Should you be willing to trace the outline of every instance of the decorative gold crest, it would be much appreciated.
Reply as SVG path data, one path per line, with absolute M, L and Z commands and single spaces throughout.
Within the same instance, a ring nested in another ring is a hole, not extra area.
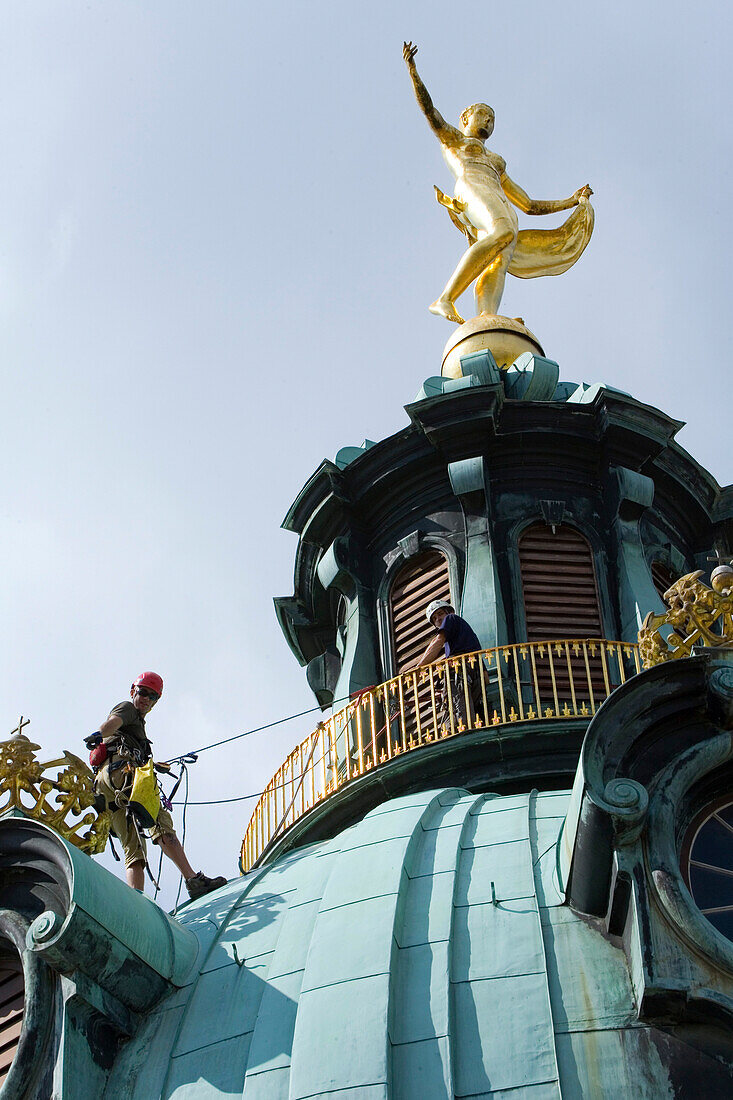
M 15 809 L 48 825 L 77 847 L 91 855 L 101 853 L 106 845 L 110 829 L 110 815 L 108 811 L 98 813 L 94 808 L 93 773 L 84 761 L 66 750 L 60 759 L 41 762 L 35 757 L 40 746 L 22 734 L 0 742 L 0 814 Z M 67 820 L 70 814 L 80 820 Z M 80 831 L 89 825 L 86 833 Z M 56 770 L 56 774 L 44 774 Z
M 639 650 L 643 667 L 648 668 L 666 661 L 690 656 L 695 645 L 715 647 L 733 644 L 733 588 L 718 583 L 715 590 L 698 580 L 704 571 L 699 570 L 679 578 L 663 595 L 669 609 L 665 614 L 655 615 L 650 612 L 646 617 L 639 633 Z M 673 628 L 665 636 L 660 629 L 666 626 Z

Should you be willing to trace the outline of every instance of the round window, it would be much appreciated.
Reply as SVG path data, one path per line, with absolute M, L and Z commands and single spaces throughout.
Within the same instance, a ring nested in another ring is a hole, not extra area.
M 733 941 L 733 802 L 729 796 L 712 806 L 708 805 L 693 820 L 687 832 L 682 852 L 682 868 L 685 879 L 695 902 L 705 917 L 728 939 Z

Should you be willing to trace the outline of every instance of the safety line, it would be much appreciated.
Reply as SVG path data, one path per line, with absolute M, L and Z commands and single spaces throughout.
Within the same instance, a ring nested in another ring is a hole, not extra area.
M 217 747 L 276 726 L 318 711 L 322 712 L 323 708 L 317 705 L 306 710 L 276 720 L 199 748 L 183 755 L 197 755 L 211 748 Z M 348 702 L 350 697 L 335 700 L 329 705 L 330 709 L 343 702 Z M 171 763 L 179 761 L 182 757 L 170 758 Z
M 260 791 L 232 798 L 203 801 L 188 801 L 187 806 L 196 806 L 217 805 L 227 803 L 231 803 L 243 801 L 259 797 L 266 792 Z M 173 803 L 174 806 L 180 806 L 184 803 L 175 801 Z
M 189 788 L 188 771 L 185 765 L 182 770 L 185 783 L 185 792 L 183 804 L 182 827 L 182 834 L 181 845 L 185 848 L 186 828 L 186 816 L 188 805 L 188 794 Z M 181 873 L 179 879 L 175 902 L 173 909 L 175 910 L 178 906 L 181 892 L 184 880 L 183 874 Z
M 188 755 L 195 757 L 208 750 L 274 727 L 318 711 L 323 712 L 323 708 L 317 705 L 311 708 L 276 720 L 210 744 L 174 758 L 169 758 L 167 762 L 173 764 L 183 762 Z M 265 790 L 231 798 L 197 801 L 189 800 L 186 796 L 182 802 L 172 801 L 174 806 L 183 806 L 185 815 L 186 806 L 202 806 L 235 803 L 261 797 L 265 792 Z M 333 701 L 330 705 L 331 710 L 341 703 L 359 701 L 347 696 Z

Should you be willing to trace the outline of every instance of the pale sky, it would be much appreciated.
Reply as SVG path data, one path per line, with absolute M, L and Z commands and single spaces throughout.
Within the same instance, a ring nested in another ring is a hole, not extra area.
M 146 667 L 163 674 L 166 694 L 147 723 L 160 759 L 307 708 L 314 701 L 276 623 L 271 598 L 291 594 L 296 538 L 278 528 L 293 498 L 320 461 L 344 446 L 384 438 L 408 423 L 403 407 L 440 367 L 442 349 L 454 327 L 426 311 L 460 256 L 462 241 L 434 200 L 433 183 L 450 192 L 452 181 L 414 99 L 400 51 L 405 37 L 419 44 L 418 68 L 443 115 L 455 123 L 462 108 L 479 99 L 494 105 L 497 125 L 489 146 L 506 157 L 509 174 L 535 198 L 563 198 L 588 181 L 595 191 L 596 231 L 583 259 L 563 277 L 508 281 L 502 311 L 523 317 L 568 380 L 606 381 L 688 423 L 678 439 L 723 485 L 731 480 L 729 352 L 732 234 L 730 4 L 528 4 L 310 3 L 268 6 L 244 2 L 13 0 L 0 8 L 0 314 L 5 472 L 2 497 L 2 726 L 8 734 L 22 713 L 48 758 L 64 747 L 76 752 Z M 305 718 L 205 754 L 192 772 L 192 800 L 257 792 L 313 722 Z M 196 867 L 232 876 L 252 803 L 189 809 L 187 848 Z M 164 873 L 163 903 L 172 903 L 178 879 L 171 867 Z

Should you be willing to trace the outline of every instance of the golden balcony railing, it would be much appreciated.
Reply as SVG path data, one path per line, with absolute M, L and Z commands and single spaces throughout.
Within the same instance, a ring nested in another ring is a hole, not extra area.
M 244 873 L 253 867 L 267 847 L 312 808 L 355 779 L 401 755 L 474 730 L 501 727 L 520 722 L 590 718 L 613 690 L 641 668 L 636 644 L 596 639 L 562 639 L 504 646 L 446 659 L 397 676 L 385 683 L 358 693 L 344 708 L 323 721 L 289 755 L 269 782 L 250 819 L 242 846 L 240 864 Z

